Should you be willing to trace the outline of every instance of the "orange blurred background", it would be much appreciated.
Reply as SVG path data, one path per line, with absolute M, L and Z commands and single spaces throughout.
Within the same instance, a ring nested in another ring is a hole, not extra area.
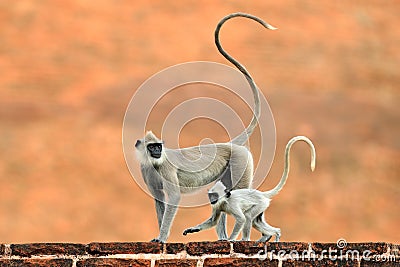
M 216 50 L 213 37 L 216 24 L 226 14 L 239 11 L 254 14 L 280 29 L 271 34 L 255 23 L 240 19 L 229 21 L 220 32 L 224 48 L 246 65 L 268 100 L 275 118 L 277 133 L 277 150 L 272 170 L 260 189 L 271 189 L 279 180 L 283 166 L 283 150 L 288 139 L 296 135 L 308 135 L 316 145 L 318 158 L 316 172 L 310 173 L 308 165 L 309 155 L 305 145 L 293 148 L 291 173 L 285 188 L 273 201 L 267 213 L 267 222 L 282 229 L 282 241 L 312 241 L 333 242 L 342 237 L 349 242 L 372 241 L 399 242 L 400 202 L 400 111 L 399 104 L 400 34 L 398 30 L 400 1 L 244 1 L 240 2 L 226 1 L 32 1 L 0 1 L 0 213 L 0 242 L 80 242 L 103 241 L 147 241 L 159 235 L 153 200 L 141 190 L 131 177 L 124 161 L 121 140 L 122 123 L 125 110 L 136 89 L 150 76 L 167 67 L 189 61 L 212 61 L 228 64 Z M 208 218 L 210 206 L 179 209 L 169 242 L 181 242 L 216 239 L 215 231 L 211 230 L 185 237 L 181 235 L 183 230 Z M 183 145 L 196 145 L 199 139 L 213 135 L 212 126 L 205 131 L 184 130 Z

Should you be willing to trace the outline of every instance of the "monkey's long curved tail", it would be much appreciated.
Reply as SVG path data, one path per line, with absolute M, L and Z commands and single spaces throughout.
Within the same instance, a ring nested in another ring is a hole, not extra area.
M 240 71 L 244 75 L 248 82 L 252 90 L 254 98 L 255 105 L 255 109 L 253 114 L 253 118 L 247 128 L 239 135 L 232 140 L 231 143 L 239 145 L 244 145 L 247 141 L 253 132 L 258 123 L 258 121 L 260 114 L 260 107 L 259 90 L 250 74 L 243 65 L 227 53 L 222 47 L 219 40 L 219 33 L 222 26 L 226 21 L 232 18 L 239 17 L 243 17 L 251 19 L 256 21 L 262 25 L 266 28 L 272 30 L 278 29 L 274 27 L 255 16 L 249 14 L 243 13 L 233 13 L 224 17 L 218 24 L 215 31 L 215 43 L 219 52 Z
M 309 145 L 311 153 L 311 170 L 314 171 L 316 163 L 316 155 L 315 148 L 311 140 L 304 136 L 296 136 L 289 140 L 289 141 L 286 146 L 285 153 L 284 171 L 282 175 L 281 179 L 277 186 L 271 190 L 264 192 L 264 195 L 269 198 L 271 198 L 274 196 L 278 194 L 285 184 L 288 177 L 290 166 L 290 151 L 293 144 L 298 141 L 304 141 Z

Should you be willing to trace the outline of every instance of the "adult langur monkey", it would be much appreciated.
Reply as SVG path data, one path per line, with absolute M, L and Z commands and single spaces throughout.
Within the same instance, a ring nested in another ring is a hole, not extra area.
M 205 145 L 180 149 L 169 149 L 164 147 L 163 141 L 159 139 L 151 132 L 147 132 L 144 138 L 135 143 L 137 157 L 140 163 L 143 178 L 150 192 L 154 196 L 160 234 L 152 242 L 165 242 L 169 235 L 172 222 L 176 214 L 180 198 L 182 193 L 189 193 L 218 179 L 225 172 L 228 166 L 232 175 L 233 189 L 247 188 L 251 185 L 253 177 L 253 161 L 252 156 L 245 144 L 257 125 L 260 112 L 260 102 L 258 89 L 248 71 L 236 60 L 222 49 L 219 39 L 219 32 L 222 25 L 228 20 L 235 17 L 245 17 L 256 21 L 271 30 L 277 29 L 251 14 L 233 13 L 223 18 L 218 24 L 215 31 L 215 43 L 219 51 L 223 56 L 240 70 L 247 80 L 254 95 L 255 109 L 252 120 L 247 128 L 239 135 L 230 142 Z M 226 214 L 221 216 L 217 229 L 217 233 L 220 240 L 227 239 L 226 228 Z

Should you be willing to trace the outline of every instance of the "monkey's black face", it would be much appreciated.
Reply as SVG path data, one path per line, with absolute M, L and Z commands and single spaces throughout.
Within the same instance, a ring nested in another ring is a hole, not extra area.
M 152 143 L 148 145 L 147 144 L 147 149 L 152 157 L 157 159 L 161 157 L 162 153 L 162 143 Z
M 208 195 L 209 200 L 211 204 L 215 204 L 217 203 L 219 198 L 219 194 L 217 193 L 215 193 L 209 192 Z

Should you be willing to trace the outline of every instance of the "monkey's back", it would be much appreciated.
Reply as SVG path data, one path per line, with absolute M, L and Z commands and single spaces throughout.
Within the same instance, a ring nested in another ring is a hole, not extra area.
M 229 143 L 219 143 L 215 144 L 205 145 L 179 149 L 166 149 L 166 158 L 170 164 L 176 168 L 180 186 L 183 193 L 192 191 L 194 188 L 206 185 L 214 181 L 221 176 L 230 161 L 234 160 L 235 154 L 250 154 L 246 147 L 236 145 Z
M 254 189 L 239 189 L 231 191 L 231 196 L 226 198 L 228 205 L 230 204 L 235 205 L 239 205 L 243 211 L 246 211 L 256 205 L 262 206 L 264 210 L 270 205 L 270 199 L 265 197 L 265 195 L 261 191 Z

